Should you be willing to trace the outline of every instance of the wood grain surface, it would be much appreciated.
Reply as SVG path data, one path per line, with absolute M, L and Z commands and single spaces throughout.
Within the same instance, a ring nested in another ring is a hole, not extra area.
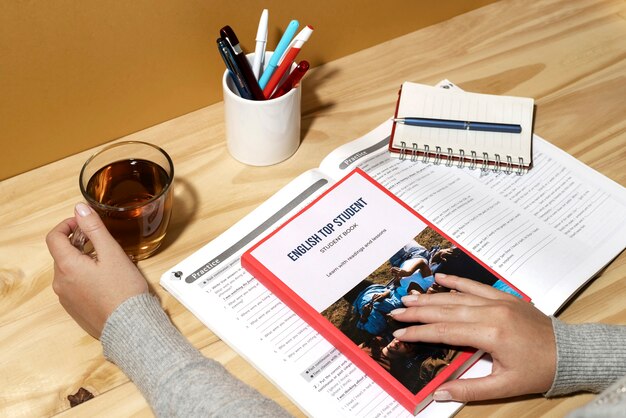
M 203 353 L 224 363 L 233 373 L 281 403 L 296 415 L 303 415 L 289 400 L 158 285 L 160 274 L 214 238 L 303 171 L 317 166 L 323 157 L 338 146 L 364 134 L 392 115 L 399 85 L 405 80 L 433 84 L 446 77 L 468 91 L 533 97 L 536 101 L 535 132 L 620 184 L 626 186 L 626 4 L 623 0 L 522 1 L 504 0 L 313 69 L 303 81 L 302 145 L 294 156 L 281 164 L 262 168 L 245 166 L 230 158 L 224 142 L 223 105 L 219 103 L 126 137 L 158 144 L 171 154 L 176 168 L 173 220 L 161 251 L 138 264 L 176 326 Z M 77 174 L 91 150 L 0 182 L 0 416 L 21 417 L 44 416 L 152 416 L 151 410 L 137 389 L 116 366 L 104 360 L 100 344 L 75 324 L 59 304 L 50 286 L 53 277 L 52 262 L 43 240 L 47 232 L 61 220 L 72 215 L 74 204 L 81 199 Z M 597 321 L 626 324 L 626 255 L 620 255 L 563 310 L 559 317 L 570 322 Z M 550 400 L 535 396 L 468 405 L 461 410 L 459 417 L 517 417 L 560 416 L 592 399 L 590 394 Z M 67 397 L 83 387 L 96 397 L 71 409 Z

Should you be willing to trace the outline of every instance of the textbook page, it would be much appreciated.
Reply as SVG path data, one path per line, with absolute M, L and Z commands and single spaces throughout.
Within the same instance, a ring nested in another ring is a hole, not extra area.
M 337 180 L 356 166 L 362 169 L 440 229 L 532 299 L 538 308 L 547 314 L 553 314 L 581 287 L 626 247 L 626 189 L 535 135 L 533 151 L 534 168 L 522 176 L 452 167 L 389 158 L 385 146 L 392 121 L 388 121 L 369 134 L 334 151 L 325 158 L 319 168 Z
M 318 171 L 314 170 L 302 174 L 254 211 L 221 235 L 161 276 L 161 285 L 216 334 L 278 387 L 309 416 L 378 417 L 409 417 L 413 416 L 311 327 L 240 266 L 240 255 L 252 244 L 278 226 L 285 219 L 328 188 L 331 180 Z M 453 415 L 462 404 L 452 403 L 431 403 L 420 413 L 420 417 L 439 417 Z

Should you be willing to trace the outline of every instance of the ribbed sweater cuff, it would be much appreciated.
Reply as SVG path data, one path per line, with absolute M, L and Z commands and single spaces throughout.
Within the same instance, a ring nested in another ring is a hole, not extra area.
M 180 364 L 200 361 L 204 358 L 182 336 L 171 323 L 161 307 L 157 298 L 147 293 L 129 298 L 124 302 L 111 314 L 106 323 L 100 339 L 103 346 L 104 357 L 119 366 L 138 387 L 152 404 L 150 396 L 156 393 L 163 376 Z
M 621 326 L 598 324 L 582 324 L 570 325 L 552 317 L 557 349 L 557 368 L 555 377 L 552 387 L 545 395 L 549 397 L 580 391 L 600 392 L 626 374 L 626 326 Z

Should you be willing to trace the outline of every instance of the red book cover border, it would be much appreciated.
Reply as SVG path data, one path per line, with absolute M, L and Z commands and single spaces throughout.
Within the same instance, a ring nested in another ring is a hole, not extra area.
M 530 299 L 488 266 L 445 234 L 404 202 L 375 180 L 360 169 L 356 168 L 286 221 L 282 225 L 255 244 L 242 255 L 241 260 L 242 266 L 251 274 L 261 282 L 326 339 L 399 402 L 404 407 L 413 413 L 417 413 L 416 409 L 436 388 L 464 365 L 468 367 L 472 364 L 465 364 L 477 352 L 473 349 L 460 352 L 451 363 L 417 393 L 414 394 L 368 355 L 357 347 L 355 343 L 351 340 L 284 283 L 252 255 L 253 251 L 277 233 L 284 227 L 353 175 L 359 175 L 370 182 L 450 242 L 460 248 L 476 261 L 499 279 L 504 281 L 521 295 L 524 300 L 529 301 Z

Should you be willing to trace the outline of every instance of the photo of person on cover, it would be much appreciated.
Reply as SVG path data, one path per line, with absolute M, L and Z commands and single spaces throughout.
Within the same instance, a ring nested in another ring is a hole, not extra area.
M 427 227 L 412 240 L 400 248 L 376 270 L 332 305 L 323 311 L 322 315 L 346 335 L 366 353 L 415 395 L 453 360 L 458 351 L 455 347 L 435 344 L 400 342 L 391 335 L 398 327 L 389 314 L 393 309 L 404 307 L 401 298 L 409 294 L 420 294 L 451 291 L 435 283 L 434 274 L 438 272 L 466 277 L 494 287 L 520 297 L 517 292 L 462 250 L 448 241 L 433 229 Z

